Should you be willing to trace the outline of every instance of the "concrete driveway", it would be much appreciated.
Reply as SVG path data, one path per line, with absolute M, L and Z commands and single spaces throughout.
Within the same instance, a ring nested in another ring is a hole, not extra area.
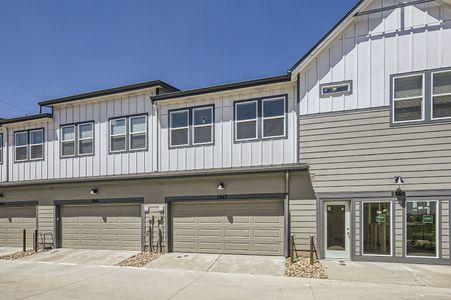
M 113 266 L 127 258 L 139 253 L 139 251 L 108 250 L 98 250 L 76 249 L 71 249 L 61 248 L 40 253 L 20 259 L 22 261 L 46 263 L 80 264 L 87 265 L 98 265 Z
M 284 276 L 285 268 L 285 257 L 265 256 L 235 255 L 205 254 L 183 253 L 167 253 L 154 260 L 145 266 L 145 268 L 158 268 L 182 270 L 193 271 L 211 272 L 232 273 L 252 274 L 265 275 Z
M 16 252 L 22 251 L 22 248 L 14 247 L 6 247 L 0 246 L 0 256 L 12 254 Z

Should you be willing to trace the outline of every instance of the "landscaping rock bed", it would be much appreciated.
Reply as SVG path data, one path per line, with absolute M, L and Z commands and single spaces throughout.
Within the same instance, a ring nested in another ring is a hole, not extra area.
M 292 264 L 290 258 L 286 259 L 286 264 L 285 275 L 289 277 L 317 278 L 318 279 L 327 279 L 328 277 L 323 267 L 320 262 L 316 260 L 314 265 L 310 265 L 310 260 L 307 258 L 301 257 L 297 259 Z
M 128 258 L 116 265 L 116 266 L 129 267 L 141 267 L 145 265 L 160 256 L 160 253 L 152 252 L 142 252 L 138 254 Z
M 43 251 L 40 251 L 36 252 L 32 250 L 28 250 L 24 252 L 22 251 L 16 252 L 14 253 L 1 256 L 0 255 L 0 260 L 14 260 L 29 256 L 36 254 Z

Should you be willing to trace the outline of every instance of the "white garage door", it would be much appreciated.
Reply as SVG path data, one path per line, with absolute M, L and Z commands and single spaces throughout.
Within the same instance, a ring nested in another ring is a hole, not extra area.
M 172 222 L 171 226 L 172 236 L 172 251 L 179 252 L 219 253 L 240 254 L 283 255 L 284 245 L 284 213 L 282 200 L 247 200 L 245 201 L 201 201 L 197 202 L 187 201 L 173 203 L 171 207 Z
M 141 240 L 142 231 L 141 218 L 141 204 L 101 204 L 99 205 L 69 205 L 61 207 L 62 226 L 62 247 L 69 248 L 94 249 L 141 250 L 142 241 Z
M 4 206 L 0 207 L 0 246 L 18 247 L 22 247 L 23 243 L 23 229 L 27 230 L 26 234 L 27 238 L 27 248 L 32 248 L 33 244 L 33 235 L 37 225 L 36 220 L 36 205 L 30 205 L 28 206 Z

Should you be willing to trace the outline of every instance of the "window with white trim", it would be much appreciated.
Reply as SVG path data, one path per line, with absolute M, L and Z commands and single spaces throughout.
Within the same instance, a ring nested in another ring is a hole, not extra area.
M 78 142 L 78 155 L 82 156 L 86 155 L 90 155 L 94 154 L 94 127 L 92 122 L 88 123 L 77 124 L 78 130 L 78 136 L 77 134 Z
M 116 153 L 130 151 L 128 152 L 146 150 L 148 145 L 148 126 L 147 115 L 136 115 L 134 116 L 120 117 L 118 118 L 110 119 L 109 124 L 110 129 L 109 134 L 110 145 L 109 148 L 111 153 Z
M 3 134 L 0 133 L 0 164 L 3 163 Z
M 254 100 L 253 101 L 239 102 L 235 104 L 235 140 L 238 141 L 253 140 L 258 138 L 258 101 Z
M 442 119 L 451 117 L 451 71 L 444 71 L 436 72 L 432 73 L 432 119 Z
M 393 122 L 396 123 L 416 121 L 420 121 L 424 119 L 424 74 L 415 74 L 413 75 L 401 76 L 393 78 Z
M 170 147 L 186 146 L 190 145 L 189 144 L 189 109 L 173 111 L 170 112 Z
M 285 110 L 286 112 L 285 104 L 286 106 L 285 98 L 274 98 L 270 99 L 262 99 L 262 137 L 265 138 L 283 137 L 286 133 L 286 117 Z
M 363 224 L 363 255 L 391 255 L 392 251 L 391 224 L 391 202 L 363 202 L 363 216 L 362 220 Z
M 68 157 L 75 156 L 75 150 L 76 146 L 75 142 L 76 138 L 75 137 L 75 125 L 70 125 L 66 126 L 62 126 L 61 129 L 61 157 Z
M 14 148 L 15 162 L 21 162 L 33 160 L 40 160 L 44 158 L 44 129 L 34 129 L 32 130 L 20 131 L 14 132 Z
M 65 125 L 61 126 L 61 140 L 60 145 L 61 157 L 85 156 L 94 154 L 94 122 L 85 122 L 83 123 Z
M 192 127 L 193 137 L 192 144 L 197 145 L 208 144 L 213 142 L 213 107 L 204 107 L 196 108 L 192 109 L 192 115 L 193 123 Z
M 435 258 L 438 257 L 438 250 L 439 242 L 438 229 L 439 223 L 437 219 L 438 213 L 438 201 L 432 200 L 424 200 L 414 201 L 408 200 L 406 203 L 405 215 L 406 221 L 406 256 L 413 257 L 431 257 Z

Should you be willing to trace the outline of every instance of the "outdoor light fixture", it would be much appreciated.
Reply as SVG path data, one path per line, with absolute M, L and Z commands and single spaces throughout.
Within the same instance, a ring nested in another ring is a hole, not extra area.
M 406 192 L 401 189 L 401 185 L 405 184 L 404 183 L 404 181 L 402 177 L 400 176 L 395 176 L 394 178 L 396 186 L 397 184 L 398 186 L 398 187 L 395 192 L 392 193 L 393 196 L 397 196 L 396 197 L 400 205 L 403 207 L 405 206 L 406 198 Z
M 90 194 L 92 195 L 96 195 L 98 193 L 98 189 L 97 188 L 93 188 L 92 190 L 91 188 Z
M 395 183 L 400 186 L 400 185 L 404 184 L 404 180 L 403 179 L 401 176 L 395 176 L 394 179 L 395 179 Z
M 218 191 L 222 191 L 226 188 L 225 187 L 224 183 L 219 183 L 218 187 L 217 188 Z

